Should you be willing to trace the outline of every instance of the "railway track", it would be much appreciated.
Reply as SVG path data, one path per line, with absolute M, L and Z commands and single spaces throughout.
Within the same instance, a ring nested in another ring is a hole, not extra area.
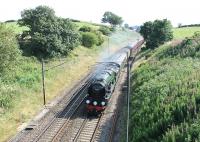
M 84 98 L 83 95 L 83 93 L 92 81 L 92 77 L 95 76 L 95 73 L 92 74 L 90 74 L 82 79 L 75 88 L 71 90 L 71 91 L 67 93 L 72 95 L 65 95 L 62 99 L 59 100 L 58 105 L 57 105 L 51 109 L 50 110 L 48 113 L 48 117 L 47 118 L 45 117 L 40 120 L 41 122 L 30 122 L 32 123 L 28 126 L 15 137 L 8 141 L 11 142 L 22 142 L 39 141 L 39 140 L 45 132 L 46 131 L 58 120 L 59 120 L 61 124 L 61 118 L 65 116 L 65 113 L 71 108 L 72 110 L 72 106 L 75 101 L 79 98 Z M 37 123 L 39 124 L 34 124 Z M 64 93 L 66 94 L 66 92 Z M 33 125 L 31 124 L 33 123 Z
M 58 134 L 60 134 L 63 130 L 64 127 L 69 123 L 70 119 L 75 113 L 81 105 L 85 99 L 86 95 L 86 90 L 89 85 L 92 81 L 93 80 L 90 80 L 84 84 L 82 87 L 72 99 L 68 105 L 58 116 L 53 119 L 37 137 L 37 138 L 32 141 L 35 142 L 39 142 L 56 141 Z
M 77 112 L 77 116 L 73 118 L 76 120 L 71 121 L 71 125 L 70 123 L 67 127 L 63 128 L 65 131 L 64 130 L 62 134 L 60 134 L 59 138 L 58 138 L 53 141 L 70 142 L 95 142 L 102 141 L 102 137 L 105 137 L 106 135 L 106 142 L 112 142 L 115 129 L 118 116 L 119 110 L 118 108 L 113 109 L 112 106 L 113 104 L 111 103 L 110 102 L 108 107 L 103 114 L 98 117 L 88 117 L 83 113 Z M 110 125 L 108 129 L 106 134 L 102 134 L 103 130 L 105 129 L 105 125 L 108 125 L 106 124 Z M 113 94 L 111 100 L 115 99 L 113 98 L 115 94 Z M 73 128 L 72 132 L 68 129 Z
M 70 126 L 74 128 L 73 132 L 70 133 L 66 131 L 66 134 L 61 138 L 56 140 L 66 142 L 102 142 L 106 141 L 107 142 L 111 142 L 113 141 L 113 137 L 117 122 L 119 111 L 118 106 L 117 106 L 114 108 L 112 108 L 113 104 L 115 104 L 118 99 L 117 98 L 115 92 L 114 93 L 111 99 L 112 103 L 110 102 L 108 107 L 104 112 L 103 114 L 98 117 L 89 118 L 83 114 L 81 114 L 76 118 L 77 120 L 78 121 L 74 122 L 76 124 Z M 123 77 L 124 79 L 126 73 L 119 77 L 121 78 L 118 80 L 122 80 Z M 120 82 L 118 85 L 118 91 L 119 89 L 120 91 L 119 86 L 123 85 Z M 70 128 L 68 127 L 64 128 L 66 129 L 66 130 Z M 109 128 L 108 126 L 109 124 Z
M 77 142 L 82 142 L 82 141 L 86 142 L 90 142 L 94 141 L 94 139 L 96 136 L 98 128 L 102 118 L 103 118 L 102 115 L 100 117 L 92 118 L 86 118 L 83 122 L 78 131 L 73 138 L 72 136 L 70 140 L 70 141 Z

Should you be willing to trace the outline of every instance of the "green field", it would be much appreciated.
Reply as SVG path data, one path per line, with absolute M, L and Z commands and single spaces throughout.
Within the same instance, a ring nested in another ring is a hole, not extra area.
M 18 22 L 10 22 L 5 24 L 7 25 L 7 26 L 13 29 L 16 34 L 22 34 L 23 31 L 28 31 L 29 29 L 29 28 L 24 26 L 20 26 L 16 23 Z
M 5 107 L 0 107 L 0 141 L 5 141 L 12 137 L 19 130 L 19 126 L 24 125 L 43 107 L 42 91 L 41 80 L 41 64 L 36 58 L 32 57 L 25 57 L 23 56 L 20 61 L 20 65 L 16 69 L 13 75 L 11 72 L 7 79 L 7 82 L 0 82 L 0 101 L 4 103 L 5 101 Z M 138 34 L 134 33 L 134 32 L 118 30 L 109 37 L 109 45 L 108 43 L 108 39 L 106 36 L 104 44 L 98 47 L 89 48 L 81 47 L 83 46 L 76 47 L 68 57 L 59 59 L 54 59 L 46 63 L 44 67 L 49 68 L 58 64 L 65 62 L 62 66 L 46 72 L 46 76 L 45 80 L 46 86 L 47 102 L 49 102 L 59 95 L 62 90 L 69 88 L 72 86 L 87 73 L 92 66 L 96 64 L 95 62 L 101 57 L 101 55 L 107 52 L 108 44 L 109 46 L 109 50 L 113 51 L 126 45 L 131 41 L 137 38 Z M 16 33 L 21 33 L 22 30 L 27 30 L 27 27 L 20 27 L 14 23 L 9 23 L 8 27 L 9 26 L 15 28 Z M 80 24 L 83 25 L 83 23 Z
M 186 37 L 190 37 L 196 32 L 200 32 L 200 27 L 185 27 L 183 28 L 176 28 L 173 30 L 174 34 L 174 39 L 182 39 Z
M 72 23 L 76 24 L 78 29 L 83 26 L 88 26 L 92 28 L 93 29 L 97 29 L 95 30 L 99 29 L 99 25 L 101 24 L 94 24 L 87 22 L 82 21 L 78 22 L 74 22 Z
M 199 47 L 200 37 L 196 37 L 189 41 L 185 41 L 179 45 L 173 41 L 165 44 L 154 50 L 141 51 L 138 57 L 138 67 L 133 70 L 131 90 L 132 96 L 131 94 L 130 131 L 130 142 L 196 142 L 200 141 L 200 100 L 200 56 Z M 185 37 L 192 36 L 194 32 L 199 31 L 200 28 L 195 27 L 191 28 L 186 28 L 174 29 L 174 33 L 175 41 L 178 39 L 182 39 Z

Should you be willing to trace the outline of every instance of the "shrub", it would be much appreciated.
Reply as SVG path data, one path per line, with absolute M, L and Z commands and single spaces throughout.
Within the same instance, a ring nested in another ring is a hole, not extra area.
M 116 31 L 116 27 L 113 27 L 109 28 L 111 32 L 115 32 Z
M 82 33 L 82 45 L 86 47 L 91 47 L 97 44 L 98 42 L 98 38 L 96 34 L 89 32 L 86 32 Z
M 109 35 L 111 32 L 109 28 L 104 26 L 101 26 L 99 29 L 99 31 L 103 33 L 105 35 Z
M 99 46 L 104 42 L 104 38 L 102 34 L 100 33 L 102 32 L 97 31 L 93 32 L 96 34 L 98 41 L 96 45 Z
M 0 24 L 0 76 L 4 73 L 8 72 L 10 70 L 14 70 L 15 67 L 17 62 L 20 57 L 21 52 L 20 52 L 16 37 L 14 31 L 11 30 L 13 29 L 7 28 L 5 24 Z
M 8 108 L 12 107 L 12 101 L 14 96 L 18 93 L 15 86 L 3 84 L 0 80 L 0 108 Z
M 91 32 L 92 30 L 92 28 L 88 26 L 84 26 L 80 28 L 79 31 L 86 32 Z

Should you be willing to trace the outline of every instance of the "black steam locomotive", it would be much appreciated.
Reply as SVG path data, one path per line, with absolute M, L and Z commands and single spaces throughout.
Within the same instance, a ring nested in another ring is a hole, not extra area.
M 124 67 L 131 53 L 143 44 L 143 39 L 141 39 L 141 40 L 125 47 L 120 50 L 115 54 L 109 58 L 106 62 L 104 62 L 102 67 L 100 68 L 98 73 L 97 74 L 93 79 L 94 80 L 91 84 L 88 89 L 88 95 L 85 102 L 86 102 L 86 107 L 88 114 L 98 114 L 102 112 L 106 107 L 111 97 L 112 93 L 113 92 L 118 79 L 121 71 Z

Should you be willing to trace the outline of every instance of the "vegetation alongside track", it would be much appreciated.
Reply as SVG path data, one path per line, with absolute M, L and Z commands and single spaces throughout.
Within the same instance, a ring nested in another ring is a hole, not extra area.
M 170 42 L 154 50 L 149 50 L 141 51 L 138 57 L 139 61 L 143 62 L 138 68 L 133 71 L 132 84 L 131 108 L 130 122 L 131 120 L 130 129 L 130 141 L 135 142 L 161 142 L 195 142 L 200 141 L 200 120 L 199 118 L 200 114 L 199 110 L 200 104 L 200 72 L 199 74 L 200 66 L 200 35 L 196 33 L 196 36 L 184 40 L 179 44 L 175 41 Z M 195 33 L 193 31 L 199 30 L 199 28 L 190 28 L 189 33 L 187 28 L 174 29 L 174 36 L 176 40 Z M 142 59 L 146 58 L 146 60 Z

